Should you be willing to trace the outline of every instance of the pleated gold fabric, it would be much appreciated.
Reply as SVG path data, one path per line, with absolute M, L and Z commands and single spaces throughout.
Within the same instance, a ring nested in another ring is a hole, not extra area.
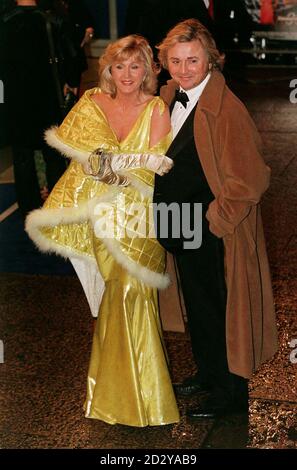
M 120 263 L 125 262 L 130 272 L 154 287 L 166 287 L 168 280 L 164 275 L 165 257 L 164 251 L 155 238 L 154 231 L 153 216 L 147 216 L 143 228 L 143 214 L 149 207 L 152 197 L 154 178 L 153 172 L 146 169 L 136 169 L 126 170 L 131 181 L 131 186 L 124 188 L 110 186 L 97 181 L 84 173 L 81 165 L 92 151 L 100 147 L 116 153 L 148 153 L 164 154 L 171 142 L 171 134 L 166 135 L 154 148 L 149 148 L 150 124 L 151 116 L 155 106 L 159 106 L 160 112 L 164 111 L 164 102 L 158 97 L 153 98 L 144 109 L 129 134 L 122 142 L 118 141 L 104 114 L 91 98 L 91 94 L 101 92 L 96 88 L 86 92 L 77 104 L 70 112 L 59 128 L 55 129 L 49 143 L 73 159 L 66 172 L 58 182 L 45 203 L 42 212 L 36 211 L 30 214 L 27 223 L 27 230 L 30 236 L 43 251 L 52 250 L 65 256 L 69 256 L 69 250 L 74 254 L 95 260 L 95 255 L 90 244 L 91 234 L 96 226 L 98 236 L 103 239 Z M 107 241 L 107 233 L 98 233 L 106 227 L 116 226 L 111 240 Z M 141 208 L 140 212 L 134 211 L 137 207 Z M 105 211 L 107 203 L 110 211 Z M 126 231 L 129 226 L 128 237 Z
M 77 255 L 97 264 L 106 285 L 99 311 L 96 329 L 94 335 L 88 375 L 85 408 L 86 417 L 100 419 L 111 424 L 119 423 L 134 426 L 160 425 L 179 422 L 179 415 L 167 365 L 167 360 L 159 317 L 156 287 L 164 287 L 167 281 L 164 275 L 165 254 L 154 235 L 152 217 L 146 217 L 144 226 L 143 218 L 152 200 L 154 173 L 145 169 L 135 169 L 128 172 L 132 184 L 126 188 L 108 186 L 84 174 L 81 163 L 88 153 L 99 147 L 118 153 L 165 153 L 171 141 L 171 134 L 167 136 L 153 148 L 149 148 L 150 122 L 154 107 L 159 105 L 160 113 L 165 109 L 163 101 L 156 97 L 149 102 L 124 141 L 119 143 L 115 134 L 109 126 L 104 114 L 91 98 L 92 93 L 99 93 L 99 88 L 87 91 L 55 133 L 52 144 L 74 159 L 50 195 L 43 208 L 30 214 L 27 223 L 27 231 L 42 251 L 56 251 L 65 256 Z M 109 226 L 113 223 L 116 230 L 112 240 L 106 238 L 101 231 L 104 223 Z M 131 207 L 137 205 L 143 209 L 137 214 L 131 212 Z M 144 237 L 139 228 L 142 223 L 148 236 Z M 107 203 L 109 210 L 104 212 Z M 129 232 L 124 230 L 129 226 Z

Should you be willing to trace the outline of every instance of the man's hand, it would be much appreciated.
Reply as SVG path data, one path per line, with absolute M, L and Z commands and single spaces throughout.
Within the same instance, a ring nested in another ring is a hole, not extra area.
M 78 92 L 78 87 L 71 87 L 66 83 L 65 82 L 63 89 L 63 93 L 66 98 L 67 93 L 70 91 L 76 96 L 77 96 Z
M 94 29 L 91 27 L 87 27 L 89 28 L 86 28 L 84 37 L 80 45 L 81 49 L 82 48 L 91 41 L 94 35 Z

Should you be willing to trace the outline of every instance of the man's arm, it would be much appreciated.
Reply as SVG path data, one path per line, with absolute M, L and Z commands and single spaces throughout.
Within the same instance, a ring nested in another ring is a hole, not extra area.
M 222 152 L 220 156 L 220 165 L 224 181 L 220 192 L 215 199 L 210 204 L 206 216 L 210 223 L 209 228 L 218 238 L 233 233 L 235 229 L 248 215 L 252 207 L 258 203 L 262 195 L 269 186 L 270 174 L 270 169 L 266 165 L 260 153 L 260 138 L 253 122 L 249 115 L 241 109 L 235 109 L 229 115 L 220 138 L 222 143 Z

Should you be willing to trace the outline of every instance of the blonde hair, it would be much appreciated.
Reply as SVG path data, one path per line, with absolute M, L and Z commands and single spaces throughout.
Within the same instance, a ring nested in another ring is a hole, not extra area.
M 166 38 L 156 47 L 159 51 L 158 56 L 160 62 L 164 68 L 168 69 L 168 50 L 178 43 L 188 42 L 196 40 L 199 40 L 207 53 L 211 67 L 222 70 L 224 62 L 224 54 L 220 54 L 216 46 L 216 44 L 210 32 L 196 19 L 188 19 L 179 23 L 168 32 Z
M 129 35 L 118 40 L 108 45 L 103 54 L 99 60 L 99 85 L 102 91 L 110 95 L 114 98 L 116 95 L 116 87 L 111 74 L 111 67 L 115 61 L 126 60 L 132 57 L 143 62 L 146 73 L 142 85 L 142 91 L 146 94 L 155 94 L 157 87 L 157 76 L 158 70 L 153 58 L 153 52 L 147 40 L 143 37 L 139 35 Z

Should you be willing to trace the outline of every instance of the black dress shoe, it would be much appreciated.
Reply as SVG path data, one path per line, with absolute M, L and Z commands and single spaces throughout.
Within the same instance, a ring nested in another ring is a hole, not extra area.
M 192 376 L 194 377 L 187 378 L 183 383 L 174 385 L 174 389 L 177 395 L 180 396 L 190 396 L 209 393 L 210 389 L 211 389 L 210 386 L 201 383 L 197 377 L 198 376 Z
M 240 414 L 248 414 L 248 403 L 242 403 L 230 402 L 223 404 L 216 404 L 211 402 L 207 402 L 202 405 L 196 408 L 191 409 L 186 412 L 187 416 L 191 418 L 198 419 L 214 419 L 233 414 L 237 413 Z

